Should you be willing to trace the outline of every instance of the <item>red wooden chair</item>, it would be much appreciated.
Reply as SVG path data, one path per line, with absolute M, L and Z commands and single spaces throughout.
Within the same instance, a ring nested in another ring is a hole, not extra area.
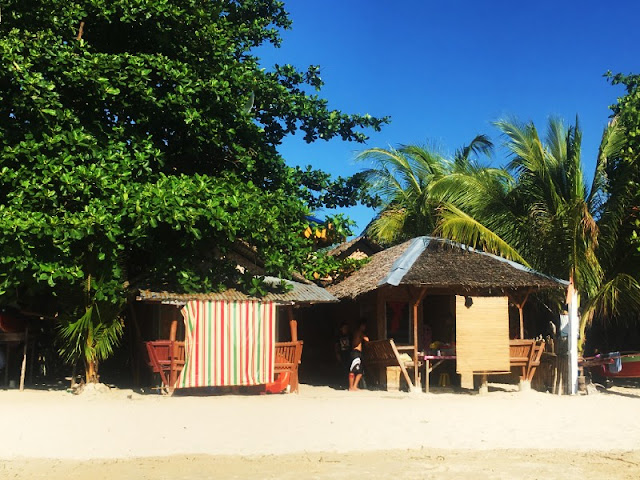
M 151 368 L 153 372 L 159 374 L 164 388 L 168 393 L 172 393 L 176 382 L 185 364 L 185 346 L 184 342 L 180 342 L 167 340 L 158 340 L 156 341 L 147 341 L 145 344 L 148 356 L 148 364 Z
M 301 358 L 303 343 L 301 340 L 296 342 L 278 342 L 276 344 L 274 373 L 277 374 L 283 372 L 290 372 L 290 380 L 291 392 L 295 392 L 298 393 L 299 389 L 298 370 L 301 362 Z

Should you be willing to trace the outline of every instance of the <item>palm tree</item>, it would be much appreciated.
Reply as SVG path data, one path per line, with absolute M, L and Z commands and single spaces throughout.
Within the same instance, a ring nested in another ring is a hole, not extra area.
M 100 279 L 96 280 L 92 275 L 87 275 L 83 291 L 84 301 L 84 310 L 67 318 L 63 317 L 58 327 L 58 334 L 60 345 L 60 353 L 65 361 L 74 366 L 79 362 L 85 367 L 85 382 L 90 383 L 95 383 L 99 381 L 98 367 L 101 362 L 111 357 L 119 343 L 123 333 L 123 324 L 120 314 L 124 303 L 119 300 L 113 302 L 102 293 L 104 281 Z
M 435 149 L 413 145 L 387 149 L 369 149 L 359 155 L 359 159 L 372 161 L 375 165 L 365 173 L 373 189 L 384 201 L 381 212 L 368 228 L 370 234 L 384 243 L 395 243 L 414 236 L 432 233 L 511 259 L 558 277 L 571 279 L 582 298 L 582 333 L 594 317 L 610 318 L 640 307 L 640 284 L 626 268 L 615 248 L 620 244 L 623 208 L 630 191 L 613 191 L 606 174 L 610 161 L 619 151 L 625 139 L 614 120 L 604 129 L 594 175 L 590 185 L 585 180 L 581 155 L 582 133 L 577 118 L 574 125 L 567 126 L 559 119 L 551 118 L 542 139 L 534 124 L 508 120 L 495 122 L 505 139 L 505 146 L 510 154 L 510 161 L 504 169 L 486 167 L 477 163 L 476 156 L 491 153 L 492 145 L 486 136 L 478 136 L 468 146 L 457 151 L 453 159 L 447 158 Z
M 479 135 L 468 145 L 458 150 L 452 159 L 447 158 L 434 146 L 405 145 L 388 149 L 376 148 L 368 149 L 357 156 L 359 160 L 372 162 L 374 166 L 364 172 L 373 194 L 378 196 L 384 201 L 380 212 L 367 228 L 368 233 L 382 243 L 387 244 L 398 242 L 415 236 L 430 234 L 436 228 L 441 200 L 431 195 L 431 187 L 438 181 L 455 173 L 472 175 L 476 171 L 483 170 L 471 157 L 483 154 L 489 154 L 494 147 L 487 136 Z
M 506 139 L 505 146 L 512 156 L 506 168 L 509 175 L 503 178 L 501 184 L 491 180 L 482 185 L 478 178 L 444 178 L 432 189 L 444 191 L 448 196 L 443 198 L 437 230 L 443 236 L 519 261 L 526 259 L 527 263 L 540 271 L 573 281 L 583 300 L 583 331 L 596 313 L 614 315 L 623 304 L 640 306 L 640 287 L 635 279 L 628 274 L 604 270 L 602 259 L 611 252 L 598 246 L 611 246 L 612 239 L 602 237 L 598 222 L 611 217 L 606 210 L 608 195 L 605 171 L 607 162 L 621 148 L 622 136 L 614 123 L 607 127 L 603 135 L 594 176 L 590 186 L 585 182 L 581 159 L 581 143 L 582 135 L 577 119 L 575 125 L 567 127 L 559 119 L 550 119 L 545 139 L 541 139 L 535 126 L 531 123 L 523 124 L 516 121 L 500 121 L 495 123 Z M 610 226 L 605 231 L 608 236 L 615 236 L 617 230 Z

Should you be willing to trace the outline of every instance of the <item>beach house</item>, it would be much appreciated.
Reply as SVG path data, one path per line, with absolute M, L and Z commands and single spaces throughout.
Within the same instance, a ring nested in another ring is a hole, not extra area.
M 135 383 L 144 384 L 143 378 L 151 372 L 160 378 L 163 388 L 167 391 L 205 387 L 258 387 L 274 393 L 284 390 L 298 391 L 298 367 L 301 362 L 303 343 L 298 334 L 297 309 L 317 304 L 338 302 L 329 292 L 296 274 L 294 280 L 285 280 L 267 275 L 254 249 L 240 243 L 226 256 L 237 264 L 238 269 L 260 277 L 263 291 L 252 294 L 233 287 L 220 292 L 198 293 L 177 293 L 162 285 L 141 287 L 129 311 L 134 338 L 131 344 L 141 347 L 132 352 Z
M 459 375 L 461 386 L 471 388 L 475 377 L 485 383 L 488 374 L 509 374 L 515 368 L 524 384 L 532 380 L 545 347 L 543 338 L 550 327 L 549 320 L 557 324 L 558 310 L 547 306 L 562 303 L 565 297 L 568 282 L 545 275 L 517 263 L 444 239 L 424 236 L 415 238 L 372 255 L 369 263 L 346 279 L 327 288 L 329 292 L 340 300 L 340 304 L 317 309 L 320 316 L 355 322 L 365 318 L 371 342 L 365 352 L 365 361 L 378 370 L 381 383 L 392 383 L 390 377 L 396 366 L 411 389 L 418 389 L 422 380 L 427 392 L 429 388 L 429 374 L 436 366 L 448 374 L 437 378 L 447 384 L 453 375 Z M 528 302 L 535 294 L 537 302 Z M 405 359 L 396 363 L 394 356 Z

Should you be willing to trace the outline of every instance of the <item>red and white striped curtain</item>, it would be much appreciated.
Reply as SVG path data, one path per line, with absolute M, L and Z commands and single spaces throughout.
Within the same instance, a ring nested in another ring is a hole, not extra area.
M 183 388 L 217 386 L 238 386 L 259 385 L 273 382 L 274 370 L 276 313 L 274 302 L 238 301 L 190 301 L 182 310 L 185 322 L 185 365 L 178 381 L 177 388 Z

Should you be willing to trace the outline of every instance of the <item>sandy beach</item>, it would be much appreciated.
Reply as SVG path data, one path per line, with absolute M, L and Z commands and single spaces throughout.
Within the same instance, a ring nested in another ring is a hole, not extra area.
M 99 479 L 156 478 L 349 478 L 359 474 L 385 478 L 485 478 L 600 478 L 628 479 L 640 477 L 640 390 L 618 387 L 597 395 L 570 397 L 531 392 L 493 391 L 487 396 L 445 393 L 431 395 L 381 392 L 347 392 L 302 385 L 300 395 L 189 397 L 164 397 L 113 389 L 109 394 L 76 396 L 63 391 L 0 391 L 0 406 L 3 412 L 3 434 L 0 440 L 1 478 Z

